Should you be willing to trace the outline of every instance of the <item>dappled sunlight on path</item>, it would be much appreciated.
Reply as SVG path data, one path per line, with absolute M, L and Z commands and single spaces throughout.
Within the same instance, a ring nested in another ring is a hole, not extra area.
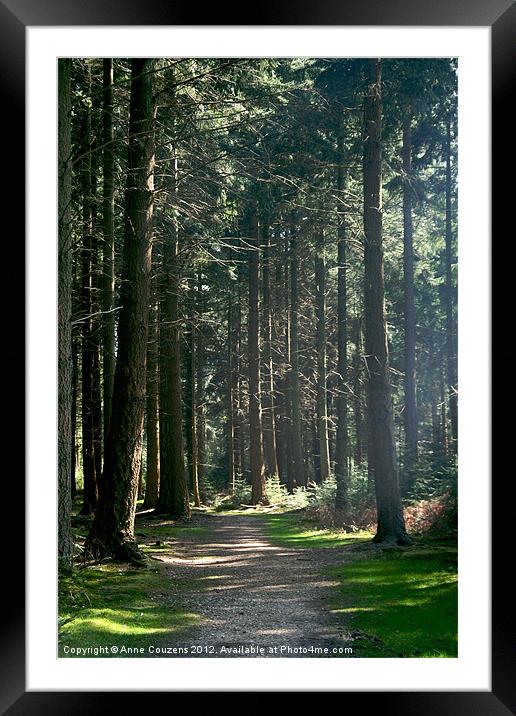
M 185 607 L 203 615 L 203 624 L 192 631 L 189 643 L 215 647 L 218 656 L 228 655 L 218 653 L 220 647 L 243 647 L 250 645 L 278 648 L 278 653 L 264 656 L 280 656 L 280 647 L 342 647 L 351 645 L 350 637 L 325 605 L 334 582 L 321 576 L 321 571 L 326 565 L 339 562 L 339 554 L 334 550 L 308 549 L 290 549 L 273 545 L 266 537 L 262 521 L 253 516 L 202 515 L 198 518 L 206 533 L 194 541 L 176 541 L 167 552 L 161 551 L 154 557 L 162 561 L 171 578 L 178 584 L 186 583 L 194 586 L 181 592 L 181 601 Z M 286 653 L 281 656 L 317 656 L 323 653 Z

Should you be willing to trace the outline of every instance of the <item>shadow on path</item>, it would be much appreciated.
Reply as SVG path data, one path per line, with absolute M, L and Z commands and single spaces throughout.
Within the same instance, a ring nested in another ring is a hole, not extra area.
M 180 541 L 174 544 L 171 553 L 160 552 L 159 557 L 170 577 L 180 583 L 194 579 L 202 588 L 196 591 L 182 591 L 179 597 L 183 606 L 202 615 L 204 623 L 191 632 L 187 647 L 196 644 L 205 648 L 200 656 L 256 656 L 256 653 L 245 653 L 246 647 L 263 647 L 266 652 L 263 656 L 292 657 L 343 656 L 343 648 L 351 646 L 351 637 L 328 610 L 326 604 L 333 583 L 321 576 L 323 566 L 343 561 L 337 550 L 311 549 L 292 549 L 275 546 L 266 537 L 261 519 L 251 516 L 201 515 L 195 523 L 207 528 L 207 535 L 192 541 Z M 244 653 L 225 653 L 232 648 Z M 306 651 L 311 647 L 319 651 Z

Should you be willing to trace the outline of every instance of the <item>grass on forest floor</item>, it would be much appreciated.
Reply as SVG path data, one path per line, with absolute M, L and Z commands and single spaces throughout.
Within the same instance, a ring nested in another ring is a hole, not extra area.
M 171 596 L 171 587 L 185 589 L 190 585 L 173 583 L 158 567 L 137 568 L 109 563 L 88 567 L 75 571 L 73 575 L 61 578 L 59 588 L 59 656 L 97 656 L 94 652 L 77 654 L 70 650 L 80 647 L 108 647 L 108 653 L 99 654 L 104 657 L 134 655 L 123 653 L 122 647 L 128 648 L 143 647 L 146 652 L 137 656 L 150 656 L 146 649 L 150 646 L 165 646 L 173 638 L 199 622 L 200 616 L 185 611 L 175 604 Z M 110 652 L 111 647 L 119 650 L 115 653 Z
M 267 533 L 271 540 L 283 546 L 302 548 L 344 548 L 342 564 L 324 569 L 324 573 L 337 582 L 330 605 L 332 612 L 343 621 L 355 638 L 353 648 L 355 657 L 457 657 L 457 632 L 458 614 L 457 591 L 457 546 L 452 541 L 415 539 L 415 544 L 408 548 L 372 548 L 368 550 L 357 549 L 358 544 L 370 542 L 372 535 L 368 533 L 348 533 L 329 530 L 320 530 L 303 521 L 301 513 L 264 516 Z
M 149 657 L 148 646 L 168 646 L 181 634 L 201 622 L 201 617 L 182 608 L 177 594 L 185 590 L 201 590 L 201 585 L 191 580 L 173 581 L 161 567 L 149 562 L 142 568 L 110 562 L 74 568 L 72 575 L 62 576 L 59 581 L 59 621 L 58 652 L 60 657 L 79 656 L 123 657 L 128 656 Z M 165 520 L 150 520 L 136 525 L 136 538 L 147 557 L 170 552 L 173 545 L 166 540 L 182 539 L 195 539 L 207 532 L 204 527 L 179 525 Z M 80 543 L 87 533 L 88 525 L 78 524 L 74 529 L 75 540 Z M 128 649 L 144 648 L 144 653 L 126 653 L 121 647 Z M 73 650 L 79 648 L 91 647 L 90 652 L 77 654 Z M 107 647 L 107 653 L 98 651 L 98 647 Z
M 407 548 L 370 548 L 372 534 L 368 532 L 347 533 L 343 531 L 319 528 L 305 517 L 304 510 L 290 511 L 257 508 L 223 512 L 228 516 L 255 516 L 263 521 L 268 537 L 276 544 L 296 549 L 315 548 L 342 549 L 342 564 L 324 569 L 324 573 L 337 583 L 329 607 L 354 637 L 354 657 L 457 657 L 457 548 L 453 541 L 416 538 L 414 546 Z M 59 610 L 59 656 L 67 656 L 64 648 L 89 646 L 146 647 L 150 645 L 168 645 L 178 635 L 200 622 L 201 616 L 184 611 L 173 601 L 180 590 L 197 590 L 202 588 L 197 582 L 173 582 L 162 569 L 150 563 L 143 569 L 108 563 L 76 570 L 73 575 L 60 579 Z M 169 553 L 176 539 L 193 541 L 206 535 L 210 529 L 194 524 L 176 523 L 169 520 L 143 517 L 136 521 L 136 539 L 147 555 Z M 80 542 L 87 532 L 87 525 L 80 523 L 73 529 Z M 119 652 L 105 656 L 125 656 Z
M 193 541 L 208 534 L 209 530 L 204 527 L 192 524 L 187 526 L 183 524 L 178 525 L 169 520 L 162 520 L 158 521 L 152 520 L 153 521 L 137 522 L 135 526 L 135 537 L 140 547 L 145 554 L 159 553 L 169 551 L 173 545 L 174 540 L 189 541 Z
M 299 548 L 306 548 L 315 547 L 319 548 L 332 547 L 341 547 L 346 545 L 369 542 L 372 538 L 372 533 L 365 531 L 359 531 L 350 533 L 339 530 L 324 529 L 317 526 L 314 522 L 303 519 L 303 511 L 279 513 L 263 515 L 267 533 L 271 540 L 280 543 L 284 546 Z
M 354 631 L 358 631 L 354 644 L 354 655 L 361 657 L 457 657 L 457 579 L 456 550 L 451 548 L 437 552 L 427 546 L 414 552 L 386 552 L 373 558 L 368 558 L 328 569 L 327 573 L 339 582 L 338 591 L 331 603 L 333 613 L 350 618 L 347 625 Z

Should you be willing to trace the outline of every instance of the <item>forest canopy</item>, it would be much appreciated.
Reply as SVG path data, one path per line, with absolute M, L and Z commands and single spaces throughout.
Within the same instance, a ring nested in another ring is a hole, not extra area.
M 72 501 L 80 500 L 80 514 L 90 519 L 84 549 L 92 558 L 143 561 L 134 530 L 136 508 L 186 520 L 200 506 L 270 506 L 279 501 L 305 507 L 318 494 L 321 517 L 343 530 L 373 528 L 376 543 L 410 544 L 413 515 L 430 505 L 453 522 L 456 509 L 457 403 L 457 62 L 453 59 L 219 58 L 101 59 L 59 59 L 59 408 L 58 412 L 59 556 L 64 565 L 73 561 Z

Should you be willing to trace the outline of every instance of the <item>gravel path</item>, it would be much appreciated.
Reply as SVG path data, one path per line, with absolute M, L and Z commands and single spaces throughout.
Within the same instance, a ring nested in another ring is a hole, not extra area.
M 348 655 L 343 650 L 352 646 L 352 637 L 326 607 L 332 583 L 320 575 L 324 566 L 344 561 L 340 549 L 294 549 L 275 546 L 267 539 L 261 519 L 250 516 L 205 515 L 196 518 L 196 524 L 208 528 L 207 535 L 188 541 L 176 542 L 170 555 L 161 553 L 160 558 L 170 576 L 180 583 L 185 579 L 199 580 L 200 590 L 182 591 L 170 598 L 179 600 L 182 606 L 204 616 L 202 625 L 193 629 L 184 640 L 184 646 L 189 648 L 189 655 L 212 657 L 323 657 Z M 202 653 L 191 654 L 192 645 L 201 645 Z M 173 645 L 181 648 L 181 642 Z

